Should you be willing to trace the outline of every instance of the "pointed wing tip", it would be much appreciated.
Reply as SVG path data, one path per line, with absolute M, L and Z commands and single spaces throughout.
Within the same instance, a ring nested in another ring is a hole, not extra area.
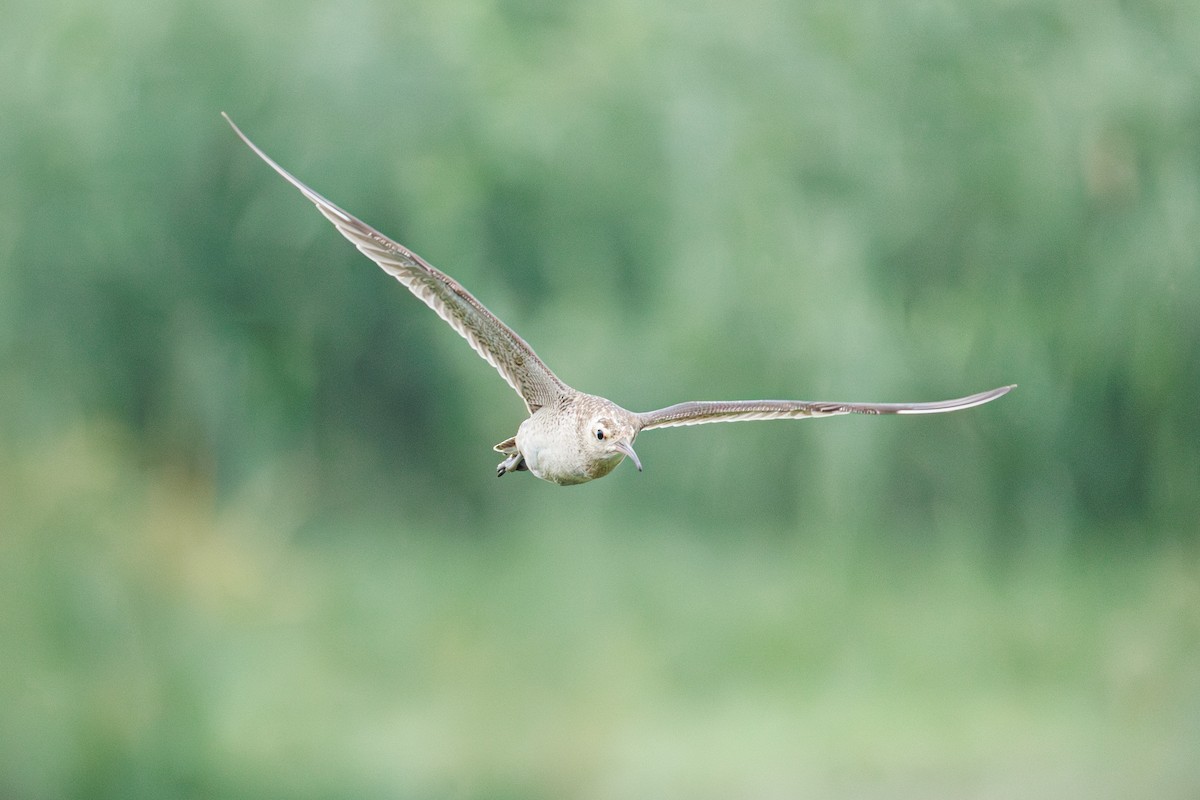
M 989 403 L 1003 396 L 1008 393 L 1018 385 L 1016 384 L 1009 384 L 971 396 L 969 396 L 960 401 L 961 405 L 951 410 L 957 410 L 970 408 Z
M 232 120 L 228 113 L 223 110 L 219 112 L 221 117 L 223 118 L 238 136 L 244 140 L 248 139 L 247 138 L 237 125 Z
M 335 225 L 344 224 L 367 226 L 298 179 L 269 156 L 248 137 L 232 120 L 226 112 L 222 111 L 221 115 L 228 123 L 235 133 L 256 155 L 289 183 L 301 192 L 308 200 L 316 205 L 327 216 L 332 215 L 338 219 L 330 218 Z
M 1008 393 L 1019 386 L 1015 383 L 999 387 L 991 392 L 992 396 L 990 399 L 996 399 Z
M 1017 384 L 1009 384 L 971 396 L 969 396 L 958 402 L 959 404 L 945 410 L 963 410 L 975 407 L 989 403 L 1003 396 L 1008 393 L 1013 389 L 1017 387 Z
M 998 398 L 1017 388 L 1018 384 L 1010 384 L 1008 385 L 1002 386 L 985 393 L 987 395 L 989 395 L 989 400 Z
M 967 407 L 972 407 L 989 403 L 1005 395 L 1018 386 L 1014 383 L 997 388 L 980 394 L 977 401 L 969 404 Z
M 269 157 L 237 126 L 226 112 L 222 111 L 221 115 L 240 139 L 257 155 L 265 162 L 291 182 L 295 183 L 296 179 L 280 167 L 274 160 Z
M 989 403 L 1001 397 L 1016 388 L 1017 384 L 1010 384 L 953 400 L 939 402 L 902 405 L 879 406 L 882 413 L 893 413 L 904 415 L 937 414 L 965 410 Z

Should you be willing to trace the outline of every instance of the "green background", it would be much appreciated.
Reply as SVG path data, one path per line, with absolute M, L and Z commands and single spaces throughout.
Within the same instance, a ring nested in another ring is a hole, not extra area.
M 1200 13 L 1197 2 L 657 2 L 249 2 L 9 0 L 0 33 L 0 796 L 7 798 L 409 797 L 413 798 L 1196 797 L 1200 786 Z M 492 444 L 514 434 L 524 407 L 499 377 L 429 311 L 342 240 L 313 208 L 236 141 L 220 110 L 301 179 L 455 276 L 526 338 L 567 383 L 640 411 L 688 399 L 938 400 L 1015 382 L 1021 387 L 993 405 L 950 416 L 711 426 L 648 433 L 637 442 L 645 473 L 624 464 L 605 480 L 564 490 L 520 474 L 496 480 Z

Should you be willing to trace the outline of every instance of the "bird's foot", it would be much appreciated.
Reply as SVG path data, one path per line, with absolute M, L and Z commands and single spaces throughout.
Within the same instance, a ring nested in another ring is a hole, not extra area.
M 497 465 L 497 476 L 502 477 L 509 472 L 517 471 L 527 469 L 522 456 L 520 452 L 515 452 Z

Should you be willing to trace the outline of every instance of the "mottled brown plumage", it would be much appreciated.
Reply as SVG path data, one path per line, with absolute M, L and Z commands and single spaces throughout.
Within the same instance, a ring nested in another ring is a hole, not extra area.
M 494 447 L 507 457 L 498 465 L 497 475 L 526 469 L 535 476 L 560 485 L 578 484 L 608 475 L 623 458 L 631 457 L 640 472 L 641 464 L 631 445 L 642 430 L 720 422 L 814 417 L 847 414 L 927 414 L 961 410 L 986 403 L 1010 391 L 1012 385 L 953 400 L 925 403 L 885 404 L 768 400 L 687 402 L 644 413 L 631 412 L 602 397 L 580 393 L 560 380 L 517 333 L 500 320 L 454 279 L 425 262 L 421 257 L 339 208 L 283 169 L 242 133 L 227 115 L 223 115 L 240 138 L 263 160 L 308 198 L 344 237 L 430 307 L 490 363 L 523 399 L 529 413 L 515 436 Z

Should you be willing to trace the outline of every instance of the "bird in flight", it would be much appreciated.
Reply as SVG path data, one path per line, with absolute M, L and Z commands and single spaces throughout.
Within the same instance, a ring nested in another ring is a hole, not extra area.
M 560 380 L 519 335 L 483 305 L 457 281 L 426 262 L 423 258 L 336 206 L 281 167 L 246 136 L 225 113 L 221 113 L 237 135 L 257 155 L 313 203 L 344 237 L 439 315 L 487 361 L 523 399 L 530 414 L 520 425 L 516 434 L 493 447 L 505 457 L 497 467 L 497 475 L 526 470 L 539 478 L 560 485 L 580 484 L 607 475 L 626 457 L 641 471 L 642 465 L 632 446 L 640 432 L 660 428 L 722 422 L 819 417 L 847 414 L 927 414 L 957 411 L 988 403 L 1014 388 L 1013 384 L 953 400 L 919 403 L 869 403 L 779 400 L 690 401 L 647 412 L 631 412 L 607 399 L 575 390 Z

